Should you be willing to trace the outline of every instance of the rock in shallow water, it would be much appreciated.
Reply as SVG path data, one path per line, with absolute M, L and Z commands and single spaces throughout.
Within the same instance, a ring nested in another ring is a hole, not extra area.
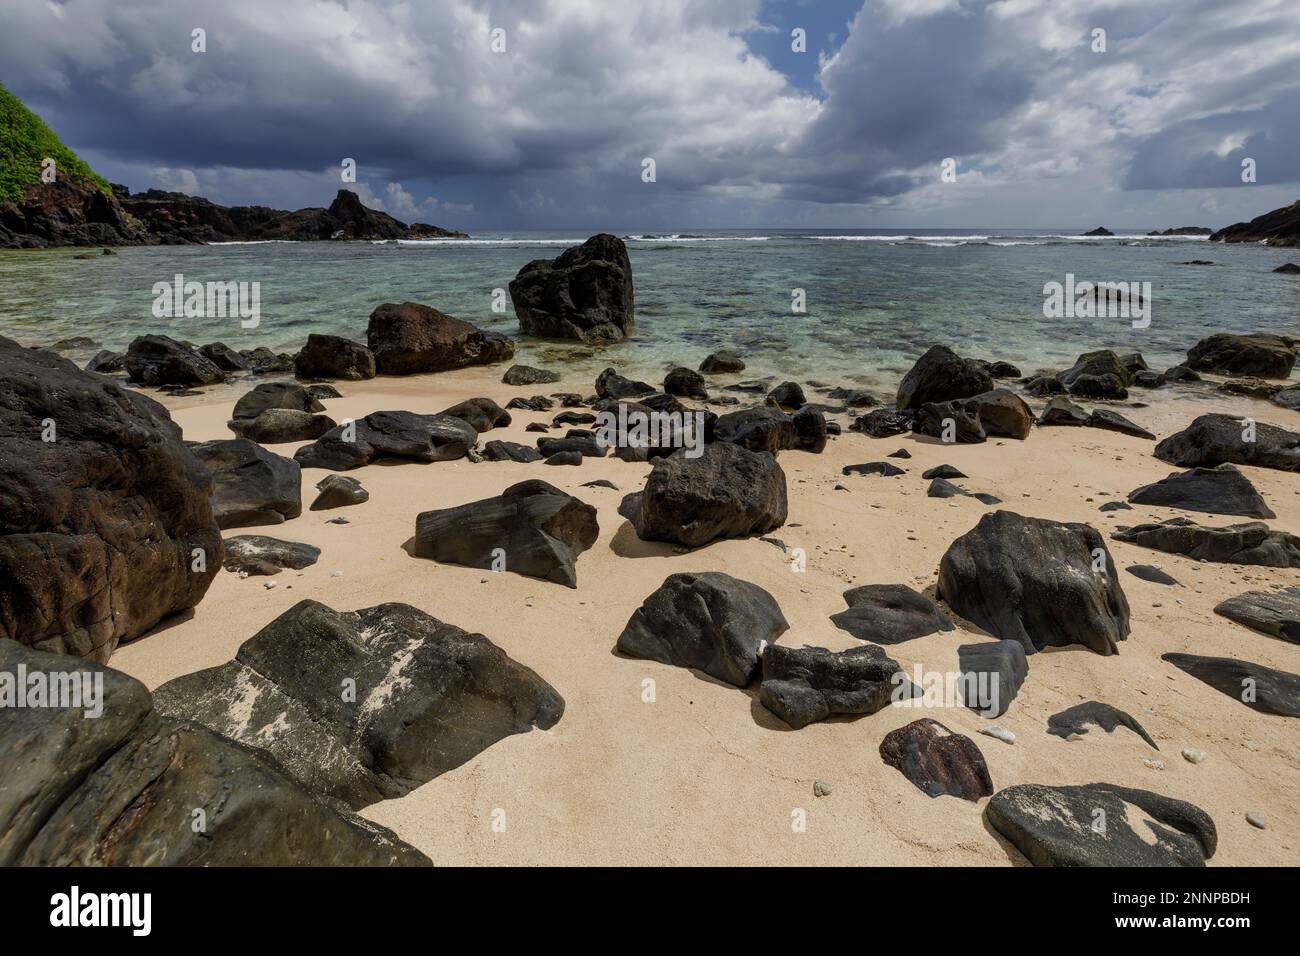
M 88 718 L 81 708 L 6 708 L 0 723 L 0 752 L 22 756 L 7 763 L 0 793 L 0 866 L 345 866 L 429 865 L 429 860 L 386 829 L 352 814 L 300 785 L 264 750 L 239 745 L 200 726 L 162 714 L 144 685 L 116 670 L 85 664 L 94 680 L 102 680 L 102 715 Z M 14 671 L 19 665 L 50 676 L 67 671 L 67 658 L 30 651 L 11 641 L 0 640 L 0 670 Z M 205 827 L 198 833 L 189 825 L 201 810 Z
M 1223 693 L 1260 712 L 1300 718 L 1300 676 L 1243 660 L 1176 653 L 1163 654 L 1161 658 Z
M 1188 351 L 1187 366 L 1192 369 L 1226 375 L 1251 375 L 1260 377 L 1285 379 L 1289 376 L 1296 360 L 1295 341 L 1281 336 L 1259 333 L 1244 335 L 1218 333 L 1200 341 Z
M 1021 641 L 1027 654 L 1048 646 L 1063 646 L 1078 643 L 1104 655 L 1118 653 L 1117 643 L 1127 638 L 1129 631 L 1129 609 L 1114 563 L 1100 534 L 1088 525 L 1029 518 L 1003 510 L 984 515 L 974 529 L 954 541 L 941 560 L 937 590 L 940 597 L 956 612 L 996 636 Z
M 304 543 L 292 542 L 261 535 L 242 535 L 225 539 L 225 557 L 223 565 L 228 572 L 252 575 L 273 575 L 284 569 L 298 570 L 315 564 L 321 552 L 319 548 Z
M 867 715 L 876 713 L 894 700 L 908 699 L 916 695 L 915 689 L 903 674 L 901 667 L 878 646 L 868 645 L 838 652 L 819 647 L 790 648 L 770 643 L 762 653 L 762 678 L 758 699 L 763 705 L 795 730 L 834 715 Z
M 1088 701 L 1071 707 L 1048 718 L 1048 733 L 1063 738 L 1076 734 L 1083 735 L 1088 733 L 1087 724 L 1095 724 L 1109 734 L 1121 726 L 1128 728 L 1157 750 L 1158 746 L 1137 720 L 1125 712 L 1105 703 L 1094 701 Z
M 1262 518 L 1276 518 L 1275 514 L 1268 506 L 1248 478 L 1232 465 L 1226 464 L 1211 468 L 1194 468 L 1186 472 L 1174 473 L 1159 481 L 1136 489 L 1127 496 L 1129 503 L 1160 506 L 1216 514 Z
M 556 339 L 575 339 L 592 345 L 622 340 L 634 332 L 634 294 L 632 272 L 625 243 L 613 235 L 599 233 L 578 246 L 567 248 L 558 258 L 533 260 L 522 267 L 509 285 L 509 293 L 523 334 Z
M 454 507 L 421 513 L 417 516 L 414 555 L 476 568 L 509 571 L 576 588 L 576 562 L 579 555 L 593 545 L 599 533 L 595 508 L 545 482 L 534 479 L 511 485 L 501 495 Z
M 224 529 L 267 524 L 278 524 L 301 515 L 300 467 L 296 461 L 272 453 L 251 441 L 240 438 L 191 444 L 191 449 L 208 470 L 213 481 L 212 508 L 219 527 Z
M 220 367 L 194 349 L 164 335 L 144 335 L 136 338 L 129 344 L 124 363 L 131 381 L 152 386 L 169 385 L 208 385 L 225 381 L 226 374 Z
M 313 601 L 302 601 L 283 613 L 241 646 L 233 662 L 168 681 L 154 693 L 159 710 L 170 716 L 194 721 L 244 744 L 268 750 L 289 773 L 309 789 L 357 808 L 404 794 L 463 763 L 505 736 L 553 726 L 562 716 L 565 703 L 553 687 L 480 634 L 471 634 L 407 605 L 394 603 L 342 613 Z
M 774 598 L 762 588 L 720 572 L 671 574 L 631 617 L 617 641 L 617 650 L 628 656 L 701 670 L 716 678 L 739 687 L 747 687 L 758 674 L 763 644 L 774 642 L 789 626 Z
M 509 360 L 514 355 L 514 342 L 506 336 L 481 329 L 430 307 L 412 302 L 398 304 L 384 303 L 372 311 L 367 329 L 367 343 L 375 358 L 376 370 L 380 375 L 401 375 L 444 371 Z
M 936 632 L 952 630 L 954 626 L 928 598 L 911 588 L 900 584 L 858 586 L 844 592 L 843 596 L 849 608 L 830 617 L 836 626 L 863 640 L 886 645 L 898 644 Z
M 1214 608 L 1215 613 L 1260 632 L 1300 645 L 1300 587 L 1289 587 L 1276 591 L 1259 591 L 1247 592 L 1225 600 Z
M 880 743 L 879 751 L 885 763 L 898 769 L 913 783 L 930 797 L 953 795 L 973 802 L 993 793 L 993 784 L 982 754 L 973 740 L 965 735 L 955 733 L 933 719 L 923 718 L 888 733 Z
M 304 379 L 338 379 L 356 381 L 374 378 L 376 374 L 376 362 L 374 354 L 368 347 L 338 336 L 311 333 L 304 346 L 294 359 L 295 376 Z
M 1203 866 L 1217 849 L 1217 832 L 1211 817 L 1195 805 L 1147 791 L 1100 783 L 1077 786 L 1052 787 L 1036 784 L 1014 785 L 995 794 L 985 809 L 985 819 L 1035 866 Z

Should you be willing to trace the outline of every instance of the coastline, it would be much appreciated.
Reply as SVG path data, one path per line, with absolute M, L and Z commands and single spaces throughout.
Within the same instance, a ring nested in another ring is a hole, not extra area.
M 820 453 L 782 452 L 790 499 L 788 523 L 770 536 L 807 552 L 807 571 L 795 574 L 780 547 L 756 538 L 720 541 L 692 552 L 638 539 L 616 509 L 624 493 L 641 489 L 649 465 L 588 458 L 578 468 L 467 461 L 369 466 L 350 472 L 372 493 L 369 502 L 337 512 L 307 512 L 285 524 L 240 530 L 314 544 L 323 550 L 317 565 L 266 579 L 220 572 L 194 613 L 119 648 L 109 663 L 153 687 L 173 677 L 230 660 L 241 643 L 295 602 L 310 597 L 342 611 L 398 600 L 488 638 L 553 685 L 567 701 L 566 715 L 553 729 L 508 737 L 402 798 L 380 802 L 362 811 L 442 864 L 810 864 L 995 865 L 1026 862 L 984 823 L 983 803 L 926 797 L 876 753 L 884 733 L 926 715 L 977 741 L 998 790 L 1017 783 L 1076 784 L 1106 781 L 1190 800 L 1210 813 L 1219 829 L 1219 850 L 1209 865 L 1294 864 L 1300 851 L 1295 772 L 1300 760 L 1287 719 L 1250 710 L 1160 660 L 1168 652 L 1234 656 L 1295 673 L 1295 647 L 1213 615 L 1212 607 L 1232 594 L 1294 581 L 1294 571 L 1204 563 L 1107 540 L 1117 565 L 1157 564 L 1185 586 L 1165 587 L 1119 572 L 1132 609 L 1132 634 L 1113 658 L 1076 647 L 1039 652 L 1012 709 L 992 722 L 961 706 L 931 712 L 892 707 L 856 720 L 833 719 L 792 732 L 757 702 L 756 688 L 739 690 L 687 669 L 620 657 L 613 646 L 631 612 L 672 572 L 721 570 L 767 589 L 792 625 L 779 643 L 843 649 L 862 645 L 828 619 L 845 607 L 841 592 L 860 583 L 904 583 L 932 595 L 938 562 L 948 544 L 991 510 L 973 498 L 927 499 L 920 471 L 947 462 L 968 474 L 965 488 L 998 495 L 1007 511 L 1110 529 L 1176 514 L 1171 509 L 1139 506 L 1128 512 L 1100 513 L 1097 507 L 1177 469 L 1154 458 L 1147 440 L 1089 428 L 1035 428 L 1024 442 L 995 438 L 978 445 L 947 445 L 909 433 L 879 440 L 846 430 Z M 597 507 L 601 536 L 577 561 L 578 589 L 410 557 L 404 549 L 418 512 L 477 500 L 537 476 Z M 427 375 L 335 383 L 345 397 L 324 403 L 336 421 L 387 408 L 431 414 L 474 395 L 497 400 L 555 391 L 590 392 L 590 382 L 569 376 L 549 386 L 503 386 L 500 365 Z M 1122 412 L 1162 438 L 1212 410 L 1300 429 L 1300 412 L 1215 392 L 1203 398 L 1175 398 Z M 1161 745 L 1159 754 L 1123 728 L 1069 742 L 1047 734 L 1047 716 L 1092 698 L 1129 711 Z M 183 398 L 153 392 L 192 441 L 233 437 L 224 424 L 243 384 Z M 955 671 L 957 646 L 980 638 L 966 625 L 886 648 L 905 670 Z M 1293 474 L 1243 466 L 1242 470 L 1277 513 L 1276 528 L 1300 528 L 1300 497 Z M 880 460 L 900 447 L 912 452 L 901 477 L 842 476 L 844 465 Z M 512 409 L 513 423 L 484 437 L 532 443 L 524 425 L 553 418 Z M 991 722 L 1016 733 L 1014 746 L 977 733 Z M 327 471 L 303 469 L 304 499 Z M 791 832 L 791 811 L 807 810 L 807 832 Z M 1210 753 L 1195 766 L 1179 755 L 1189 745 Z M 656 703 L 642 702 L 642 680 L 656 681 Z M 1259 831 L 1245 821 L 1247 811 L 1262 815 L 1271 829 Z M 595 478 L 612 480 L 621 490 L 580 487 Z M 493 832 L 493 810 L 505 810 L 507 831 Z M 816 778 L 834 786 L 829 797 L 813 797 Z M 287 456 L 301 443 L 267 447 Z M 1143 757 L 1163 760 L 1162 771 L 1144 766 Z M 1194 515 L 1216 526 L 1238 520 Z M 341 513 L 350 524 L 325 523 Z

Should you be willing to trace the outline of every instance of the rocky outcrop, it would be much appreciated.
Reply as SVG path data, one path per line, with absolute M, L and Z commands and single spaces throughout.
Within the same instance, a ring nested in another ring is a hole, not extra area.
M 1300 717 L 1300 676 L 1239 659 L 1211 657 L 1179 653 L 1166 653 L 1161 659 L 1256 711 L 1290 717 Z
M 557 258 L 533 260 L 523 267 L 508 286 L 522 334 L 546 338 L 571 339 L 594 345 L 626 339 L 634 331 L 634 293 L 631 267 L 625 243 L 613 235 L 598 233 L 579 246 L 569 248 Z
M 1198 417 L 1185 429 L 1159 442 L 1154 449 L 1155 456 L 1164 461 L 1184 467 L 1213 467 L 1226 463 L 1271 468 L 1288 471 L 1300 471 L 1300 432 L 1294 432 L 1266 423 L 1260 423 L 1220 414 L 1206 414 Z
M 412 302 L 399 304 L 384 303 L 372 311 L 367 329 L 367 344 L 374 355 L 377 374 L 402 375 L 444 371 L 505 361 L 514 356 L 514 341 L 499 333 L 486 331 L 427 306 Z
M 953 625 L 928 598 L 909 587 L 899 584 L 859 586 L 845 591 L 843 596 L 849 608 L 830 616 L 835 625 L 862 640 L 885 645 L 899 644 L 934 632 L 953 630 Z
M 756 678 L 765 645 L 771 645 L 789 626 L 774 598 L 765 589 L 720 572 L 671 574 L 632 615 L 618 639 L 616 649 L 627 656 L 700 670 L 734 686 L 746 687 Z
M 273 575 L 284 569 L 299 570 L 315 564 L 320 554 L 320 549 L 311 545 L 258 535 L 240 535 L 225 539 L 225 556 L 223 567 L 229 572 L 247 575 Z
M 337 471 L 350 470 L 383 458 L 393 458 L 418 462 L 435 462 L 464 458 L 477 442 L 477 431 L 463 420 L 447 416 L 421 415 L 405 411 L 379 411 L 360 420 L 338 426 L 326 433 L 313 443 L 298 449 L 293 457 L 301 467 L 314 467 Z
M 1214 612 L 1256 631 L 1300 645 L 1300 587 L 1288 587 L 1275 591 L 1252 591 L 1235 596 L 1220 603 L 1214 608 Z
M 248 439 L 239 438 L 191 444 L 190 449 L 207 468 L 212 480 L 211 506 L 218 525 L 222 529 L 282 523 L 301 514 L 300 467 L 294 460 L 273 454 Z
M 529 480 L 508 487 L 501 495 L 455 507 L 424 512 L 417 516 L 413 553 L 418 556 L 471 567 L 517 573 L 576 588 L 576 562 L 579 555 L 594 544 L 599 532 L 595 508 L 541 480 Z
M 301 379 L 338 379 L 355 381 L 374 378 L 376 374 L 376 359 L 371 349 L 339 336 L 311 333 L 302 349 L 294 358 L 295 375 Z
M 1266 213 L 1248 222 L 1237 223 L 1211 234 L 1209 241 L 1236 243 L 1240 242 L 1261 243 L 1272 246 L 1291 247 L 1300 245 L 1300 200 L 1288 206 Z
M 1118 642 L 1126 639 L 1129 632 L 1129 607 L 1118 578 L 1118 571 L 1100 534 L 1088 525 L 1025 517 L 1005 510 L 985 514 L 975 528 L 954 541 L 940 562 L 937 593 L 951 609 L 996 636 L 1020 641 L 1029 655 L 1047 646 L 1083 645 L 1103 655 L 1118 654 Z
M 899 770 L 910 781 L 930 797 L 950 795 L 974 802 L 993 793 L 993 785 L 986 762 L 975 742 L 965 735 L 954 733 L 940 723 L 930 718 L 922 718 L 886 734 L 878 749 L 885 763 Z
M 157 708 L 168 716 L 194 722 L 245 745 L 268 751 L 303 787 L 356 808 L 403 795 L 434 778 L 461 765 L 506 736 L 554 726 L 564 713 L 564 701 L 552 686 L 480 634 L 470 634 L 406 604 L 390 603 L 344 613 L 307 599 L 291 607 L 243 644 L 231 662 L 169 681 L 154 691 Z
M 1019 784 L 996 793 L 984 811 L 989 824 L 1035 866 L 1142 867 L 1203 866 L 1217 849 L 1217 832 L 1211 817 L 1195 805 L 1143 790 L 1098 783 L 1077 786 L 1052 787 L 1036 784 Z
M 1219 527 L 1202 526 L 1189 519 L 1178 517 L 1159 523 L 1148 523 L 1122 528 L 1112 534 L 1112 539 L 1205 561 L 1273 567 L 1300 567 L 1300 537 L 1283 531 L 1275 531 L 1262 522 L 1248 522 Z
M 698 458 L 688 457 L 683 449 L 656 460 L 643 491 L 625 497 L 618 512 L 630 521 L 638 536 L 644 540 L 668 541 L 695 548 L 720 538 L 744 537 L 769 533 L 785 523 L 788 507 L 785 474 L 771 454 L 755 453 L 730 443 L 711 443 Z
M 1243 335 L 1220 333 L 1201 340 L 1188 351 L 1187 367 L 1194 370 L 1226 375 L 1245 375 L 1276 379 L 1288 379 L 1296 360 L 1295 341 L 1287 337 L 1262 333 Z
M 1226 464 L 1211 468 L 1196 468 L 1183 472 L 1175 472 L 1157 482 L 1140 487 L 1128 494 L 1128 501 L 1134 504 L 1150 505 L 1216 514 L 1262 518 L 1276 518 L 1275 514 L 1268 506 L 1248 478 L 1232 465 Z
M 336 806 L 300 786 L 263 750 L 239 745 L 204 728 L 160 714 L 146 688 L 132 677 L 96 664 L 83 664 L 83 681 L 102 682 L 98 716 L 89 717 L 85 707 L 7 708 L 0 724 L 0 753 L 21 756 L 6 762 L 4 786 L 0 788 L 0 866 L 360 866 L 429 865 L 428 859 L 385 829 Z M 51 683 L 67 673 L 67 659 L 0 640 L 0 670 L 12 673 L 21 667 Z
M 213 362 L 194 349 L 163 335 L 146 335 L 135 338 L 129 345 L 124 364 L 131 381 L 151 386 L 172 385 L 194 386 L 215 384 L 225 380 L 226 373 Z
M 928 403 L 941 403 L 989 392 L 994 388 L 994 380 L 987 370 L 977 361 L 961 357 L 945 346 L 937 345 L 930 348 L 914 365 L 901 382 L 897 395 L 897 408 L 902 411 L 916 410 Z
M 26 348 L 0 337 L 0 582 L 0 636 L 42 650 L 106 661 L 118 644 L 141 636 L 169 615 L 192 608 L 202 599 L 221 563 L 222 543 L 209 499 L 211 484 L 206 470 L 181 440 L 181 431 L 160 404 L 77 367 L 51 352 Z
M 761 704 L 795 730 L 835 715 L 857 716 L 874 714 L 895 700 L 913 697 L 914 690 L 898 663 L 887 656 L 882 648 L 870 644 L 838 652 L 819 647 L 788 648 L 777 644 L 769 644 L 762 653 L 762 682 L 758 691 Z

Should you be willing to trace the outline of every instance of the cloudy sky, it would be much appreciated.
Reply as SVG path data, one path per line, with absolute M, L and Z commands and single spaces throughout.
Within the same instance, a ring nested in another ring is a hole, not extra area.
M 138 189 L 154 186 L 199 194 L 224 203 L 255 203 L 287 208 L 327 204 L 340 184 L 340 162 L 356 159 L 358 193 L 397 217 L 468 229 L 677 230 L 736 227 L 1111 227 L 1222 226 L 1292 202 L 1300 195 L 1300 0 L 411 0 L 1 0 L 0 78 L 106 177 Z M 1244 158 L 1255 160 L 1257 182 L 1241 182 Z M 206 52 L 193 52 L 195 28 L 206 31 Z M 942 179 L 944 159 L 955 159 L 956 182 Z M 656 182 L 643 182 L 645 159 L 654 159 Z

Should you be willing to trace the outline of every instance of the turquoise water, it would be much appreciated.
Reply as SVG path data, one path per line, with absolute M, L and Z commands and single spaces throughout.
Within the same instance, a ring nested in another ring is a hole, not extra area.
M 1299 331 L 1300 279 L 1271 272 L 1296 254 L 1257 246 L 1227 246 L 1186 239 L 1095 239 L 995 231 L 932 231 L 927 232 L 703 233 L 693 237 L 629 239 L 636 291 L 637 329 L 632 340 L 603 349 L 519 339 L 518 361 L 594 374 L 607 365 L 653 380 L 672 364 L 696 365 L 711 350 L 730 347 L 745 356 L 751 374 L 891 387 L 921 351 L 939 341 L 973 357 L 1013 361 L 1024 369 L 1066 366 L 1082 351 L 1103 347 L 1142 352 L 1154 368 L 1178 363 L 1194 341 L 1215 331 Z M 493 297 L 529 259 L 553 256 L 586 236 L 555 233 L 544 235 L 488 234 L 474 240 L 421 243 L 277 243 L 121 248 L 117 255 L 75 259 L 78 250 L 0 252 L 0 333 L 33 346 L 80 334 L 119 351 L 136 335 L 156 331 L 198 343 L 222 341 L 233 347 L 295 351 L 310 331 L 329 332 L 364 341 L 368 314 L 381 302 L 413 300 L 519 338 L 513 311 L 493 312 Z M 1153 315 L 1149 328 L 1135 330 L 1125 318 L 1050 319 L 1043 316 L 1043 284 L 1064 281 L 1069 272 L 1079 280 L 1152 282 Z M 180 272 L 187 280 L 260 282 L 261 322 L 245 331 L 236 318 L 155 319 L 152 286 Z M 794 288 L 806 289 L 807 313 L 790 310 Z M 1190 259 L 1211 259 L 1215 266 L 1180 265 Z

